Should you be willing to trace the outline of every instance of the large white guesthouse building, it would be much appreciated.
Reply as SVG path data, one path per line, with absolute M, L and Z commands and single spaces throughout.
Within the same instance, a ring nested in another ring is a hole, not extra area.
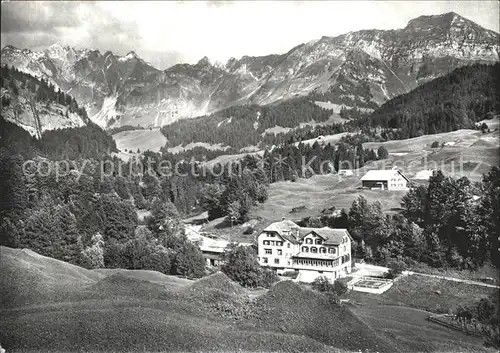
M 352 238 L 346 229 L 333 229 L 328 227 L 314 228 L 301 227 L 288 219 L 271 224 L 260 233 L 257 239 L 259 262 L 261 266 L 274 269 L 279 273 L 287 271 L 297 271 L 299 281 L 310 282 L 319 276 L 325 276 L 333 281 L 338 278 L 344 277 L 351 272 L 351 246 Z

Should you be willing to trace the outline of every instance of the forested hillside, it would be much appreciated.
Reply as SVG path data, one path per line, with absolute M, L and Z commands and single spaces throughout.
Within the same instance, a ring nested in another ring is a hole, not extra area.
M 100 128 L 91 122 L 87 115 L 85 108 L 79 106 L 74 97 L 58 89 L 43 79 L 36 78 L 13 67 L 2 66 L 0 81 L 1 85 L 2 113 L 0 120 L 0 148 L 3 154 L 20 154 L 26 159 L 35 157 L 37 155 L 51 159 L 70 159 L 99 158 L 104 155 L 116 151 L 115 141 Z
M 203 142 L 233 147 L 229 150 L 207 152 L 210 156 L 237 153 L 240 148 L 250 146 L 268 146 L 295 142 L 320 136 L 345 132 L 362 132 L 366 137 L 385 140 L 404 139 L 429 134 L 453 131 L 458 129 L 473 128 L 477 121 L 494 116 L 500 112 L 500 95 L 497 87 L 500 87 L 500 64 L 493 65 L 477 64 L 457 69 L 446 75 L 433 80 L 407 93 L 392 99 L 371 113 L 365 113 L 355 108 L 340 110 L 345 122 L 320 126 L 307 126 L 307 122 L 325 122 L 333 111 L 318 107 L 313 102 L 321 97 L 315 94 L 271 106 L 241 106 L 233 107 L 212 115 L 189 120 L 183 120 L 163 127 L 162 131 L 169 141 L 168 146 L 175 146 L 192 142 Z M 267 129 L 275 126 L 288 127 L 292 129 L 274 134 L 262 134 Z
M 4 119 L 20 126 L 34 136 L 40 138 L 44 131 L 66 128 L 82 127 L 87 125 L 90 121 L 87 115 L 85 108 L 79 106 L 75 98 L 55 87 L 43 79 L 40 80 L 28 74 L 19 71 L 15 68 L 9 68 L 5 65 L 1 69 L 1 114 Z
M 0 80 L 1 87 L 6 90 L 11 90 L 14 95 L 19 95 L 21 90 L 26 90 L 28 94 L 31 94 L 35 101 L 47 103 L 57 103 L 68 108 L 69 112 L 75 112 L 88 121 L 88 117 L 85 109 L 79 106 L 75 98 L 68 94 L 63 92 L 52 84 L 43 79 L 39 79 L 29 74 L 18 70 L 14 67 L 9 68 L 8 66 L 2 64 Z M 2 106 L 9 106 L 12 101 L 16 99 L 16 97 L 9 98 L 6 94 L 6 96 L 2 95 Z
M 168 140 L 168 146 L 186 145 L 192 142 L 205 142 L 211 144 L 220 144 L 238 149 L 249 146 L 257 146 L 260 142 L 275 144 L 276 140 L 274 134 L 262 136 L 266 129 L 278 126 L 285 128 L 297 128 L 301 123 L 320 122 L 326 121 L 331 116 L 331 111 L 318 106 L 309 99 L 302 97 L 273 105 L 265 106 L 252 105 L 248 106 L 235 106 L 214 114 L 193 119 L 182 120 L 163 127 L 162 131 Z
M 86 126 L 74 128 L 51 130 L 43 132 L 40 139 L 31 136 L 27 131 L 15 124 L 0 117 L 0 151 L 5 154 L 19 154 L 27 159 L 32 158 L 38 155 L 55 160 L 65 159 L 74 160 L 89 158 L 101 158 L 102 156 L 116 151 L 116 146 L 114 140 L 104 131 L 96 125 L 90 122 Z
M 186 239 L 180 219 L 180 213 L 187 214 L 200 209 L 202 191 L 214 187 L 221 191 L 219 207 L 220 216 L 234 217 L 235 222 L 243 219 L 251 206 L 267 198 L 267 179 L 262 169 L 249 164 L 239 171 L 228 169 L 218 171 L 216 175 L 205 173 L 197 166 L 175 159 L 169 160 L 159 154 L 147 152 L 139 159 L 126 163 L 105 153 L 95 158 L 90 157 L 71 160 L 65 159 L 64 141 L 70 141 L 69 145 L 77 149 L 82 148 L 81 156 L 87 155 L 84 144 L 72 141 L 74 131 L 54 131 L 46 143 L 45 136 L 40 140 L 36 140 L 14 124 L 4 122 L 6 136 L 21 136 L 27 147 L 15 145 L 16 151 L 2 147 L 0 155 L 0 214 L 2 221 L 0 228 L 0 244 L 12 247 L 29 248 L 41 254 L 90 268 L 106 267 L 111 268 L 149 269 L 197 278 L 205 273 L 203 258 L 198 248 Z M 93 124 L 85 129 L 95 128 L 100 133 L 103 140 L 111 138 Z M 171 170 L 159 168 L 160 162 L 170 162 Z M 41 147 L 46 149 L 48 158 L 38 156 Z M 61 145 L 54 146 L 51 142 L 59 140 Z M 147 214 L 146 218 L 139 217 L 139 213 Z M 91 135 L 81 135 L 91 141 Z
M 494 65 L 475 65 L 459 68 L 447 75 L 438 78 L 422 85 L 410 92 L 397 97 L 387 102 L 373 112 L 367 120 L 367 124 L 374 127 L 379 126 L 383 128 L 399 130 L 390 133 L 386 132 L 386 139 L 403 139 L 420 136 L 426 134 L 433 134 L 467 128 L 474 128 L 474 123 L 500 113 L 500 63 Z

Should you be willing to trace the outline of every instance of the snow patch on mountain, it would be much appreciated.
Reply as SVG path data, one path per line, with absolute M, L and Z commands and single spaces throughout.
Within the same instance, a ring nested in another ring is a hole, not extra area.
M 137 58 L 137 55 L 133 52 L 129 52 L 126 56 L 118 58 L 118 61 L 121 62 L 126 62 L 131 60 Z
M 105 97 L 100 110 L 94 115 L 90 119 L 96 124 L 102 128 L 105 129 L 112 125 L 112 119 L 116 119 L 119 114 L 116 110 L 116 105 L 118 96 L 116 94 L 112 96 Z

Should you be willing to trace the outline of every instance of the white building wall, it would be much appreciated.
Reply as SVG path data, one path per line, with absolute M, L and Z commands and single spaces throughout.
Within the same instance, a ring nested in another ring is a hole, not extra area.
M 333 281 L 338 278 L 344 277 L 351 272 L 351 242 L 348 236 L 345 237 L 345 242 L 339 245 L 332 245 L 316 244 L 317 237 L 310 235 L 304 238 L 302 244 L 294 244 L 282 238 L 275 233 L 262 232 L 258 238 L 258 254 L 259 264 L 264 267 L 275 268 L 279 274 L 285 271 L 297 271 L 306 274 L 304 278 L 314 278 L 318 276 L 325 276 Z M 313 246 L 318 249 L 318 257 L 310 260 L 331 260 L 338 259 L 338 265 L 334 267 L 330 267 L 301 264 L 293 264 L 292 256 L 297 254 L 302 251 L 303 246 L 311 247 Z M 342 257 L 349 254 L 349 260 L 342 264 Z M 327 248 L 327 254 L 319 253 L 320 248 Z M 328 253 L 328 249 L 336 249 L 334 254 Z M 311 239 L 313 244 L 307 243 L 306 239 Z M 265 251 L 270 250 L 271 254 Z
M 403 190 L 407 189 L 407 181 L 399 172 L 395 172 L 393 176 L 389 181 L 388 179 L 388 190 Z
M 295 250 L 294 244 L 292 244 L 275 233 L 262 232 L 258 238 L 258 256 L 260 265 L 275 268 L 279 268 L 286 267 L 291 257 Z

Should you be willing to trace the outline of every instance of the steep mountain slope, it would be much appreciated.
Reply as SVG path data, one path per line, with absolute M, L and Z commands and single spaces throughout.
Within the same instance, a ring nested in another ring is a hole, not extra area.
M 268 104 L 302 95 L 312 94 L 323 99 L 350 106 L 374 108 L 392 97 L 407 92 L 422 83 L 471 62 L 496 62 L 499 56 L 499 34 L 483 28 L 475 23 L 454 13 L 433 16 L 422 16 L 410 21 L 405 28 L 396 30 L 365 30 L 332 37 L 326 37 L 299 45 L 285 54 L 256 57 L 243 56 L 240 60 L 232 58 L 224 65 L 212 63 L 205 57 L 194 65 L 180 64 L 163 71 L 156 70 L 132 52 L 123 57 L 88 49 L 80 50 L 54 45 L 41 54 L 8 46 L 2 49 L 1 62 L 48 79 L 76 97 L 87 109 L 92 120 L 104 128 L 127 125 L 161 126 L 182 118 L 204 115 L 233 105 L 244 104 Z
M 1 70 L 0 83 L 1 112 L 0 121 L 0 154 L 15 155 L 19 154 L 26 158 L 32 158 L 38 155 L 46 157 L 60 159 L 98 158 L 105 154 L 109 154 L 116 151 L 116 144 L 110 136 L 88 118 L 85 109 L 80 107 L 72 96 L 55 89 L 52 85 L 29 74 L 21 72 L 16 69 L 3 66 Z
M 90 121 L 87 116 L 85 110 L 81 109 L 72 97 L 59 91 L 55 91 L 54 87 L 47 85 L 45 81 L 41 81 L 30 75 L 19 71 L 15 69 L 13 70 L 6 67 L 2 67 L 1 85 L 0 92 L 2 102 L 1 109 L 1 114 L 3 118 L 20 126 L 37 138 L 41 138 L 42 133 L 47 130 L 85 126 Z

